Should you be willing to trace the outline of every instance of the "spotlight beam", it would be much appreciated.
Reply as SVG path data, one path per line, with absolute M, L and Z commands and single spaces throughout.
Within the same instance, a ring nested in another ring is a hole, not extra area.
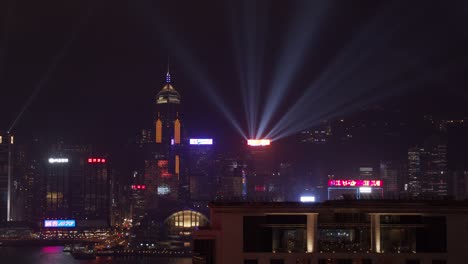
M 176 52 L 173 53 L 184 69 L 188 72 L 191 79 L 198 84 L 202 91 L 207 94 L 211 101 L 223 114 L 238 133 L 245 139 L 247 139 L 246 135 L 243 131 L 239 123 L 235 118 L 232 112 L 227 106 L 225 102 L 218 94 L 215 89 L 215 85 L 208 76 L 202 66 L 188 50 L 188 49 L 181 44 L 182 42 L 177 39 L 173 33 L 169 30 L 165 32 L 161 27 L 160 21 L 155 21 L 154 17 L 164 17 L 160 14 L 157 16 L 150 14 L 151 20 L 153 26 L 158 31 L 165 34 L 167 37 L 163 39 L 165 44 L 168 49 L 175 48 Z M 147 12 L 150 8 L 143 10 Z
M 268 17 L 265 6 L 258 7 L 260 2 L 244 0 L 244 1 L 235 2 L 240 5 L 240 9 L 235 5 L 230 2 L 227 8 L 229 13 L 232 37 L 232 43 L 234 43 L 235 57 L 240 83 L 240 88 L 249 137 L 254 138 L 257 128 L 259 107 L 260 95 L 260 79 L 262 75 L 262 70 L 265 47 L 265 34 L 267 26 L 266 19 Z M 240 24 L 240 29 L 236 26 Z
M 420 85 L 429 80 L 434 76 L 433 72 L 439 72 L 438 76 L 445 74 L 450 70 L 441 66 L 432 70 L 424 72 L 415 78 L 408 80 L 406 78 L 407 73 L 417 69 L 423 65 L 427 64 L 427 60 L 419 60 L 418 62 L 413 64 L 404 71 L 400 72 L 387 80 L 380 81 L 380 85 L 376 84 L 375 88 L 370 90 L 364 90 L 360 93 L 356 94 L 350 98 L 340 98 L 339 102 L 332 107 L 327 108 L 327 110 L 312 116 L 310 118 L 295 124 L 288 129 L 281 130 L 272 140 L 277 140 L 311 127 L 319 123 L 320 120 L 329 119 L 348 113 L 354 112 L 361 107 L 377 102 L 385 98 L 398 95 L 409 89 Z M 327 100 L 332 101 L 337 100 L 330 95 Z M 393 89 L 383 89 L 389 86 L 394 87 Z
M 8 132 L 11 132 L 14 128 L 30 105 L 36 97 L 45 84 L 46 85 L 49 80 L 57 67 L 69 51 L 70 48 L 75 39 L 77 38 L 79 31 L 84 24 L 87 24 L 89 18 L 91 14 L 91 8 L 89 8 L 87 14 L 83 15 L 78 23 L 72 31 L 70 38 L 66 41 L 64 45 L 51 60 L 51 63 L 47 70 L 38 83 L 34 88 L 31 94 L 23 105 L 19 113 L 9 127 Z
M 392 38 L 401 25 L 391 25 L 390 30 L 382 30 L 380 26 L 391 13 L 394 9 L 383 9 L 385 13 L 378 12 L 373 18 L 372 23 L 367 24 L 365 28 L 353 39 L 349 46 L 345 47 L 330 65 L 306 91 L 293 106 L 280 120 L 271 130 L 266 137 L 271 137 L 278 134 L 280 130 L 284 130 L 292 124 L 297 122 L 297 120 L 304 120 L 303 114 L 304 110 L 310 107 L 313 102 L 317 102 L 321 97 L 321 95 L 336 92 L 336 88 L 338 83 L 347 77 L 352 78 L 354 73 L 370 58 L 379 53 L 379 48 L 369 49 L 365 49 L 368 47 L 361 44 L 364 43 L 372 36 L 384 32 L 373 46 L 382 48 L 388 48 L 391 44 Z M 351 67 L 345 68 L 348 65 L 354 65 Z M 361 53 L 364 48 L 364 54 Z
M 317 8 L 315 1 L 305 1 L 296 6 L 296 15 L 293 15 L 294 19 L 289 26 L 288 35 L 285 39 L 284 48 L 276 67 L 274 77 L 262 113 L 262 117 L 256 135 L 257 139 L 261 137 L 274 115 L 277 109 L 288 90 L 295 75 L 304 62 L 305 54 L 310 47 L 313 39 L 318 39 L 317 35 L 323 23 L 328 10 L 332 6 L 328 1 L 324 6 L 322 1 Z M 303 25 L 310 25 L 305 31 Z M 313 10 L 313 15 L 309 12 Z

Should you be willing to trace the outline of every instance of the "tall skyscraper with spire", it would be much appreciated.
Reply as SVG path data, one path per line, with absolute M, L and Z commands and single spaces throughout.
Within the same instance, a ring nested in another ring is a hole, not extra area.
M 181 144 L 181 123 L 179 118 L 180 104 L 180 93 L 173 88 L 171 81 L 171 77 L 168 66 L 168 70 L 166 74 L 166 82 L 162 89 L 156 94 L 156 106 L 155 129 L 155 144 L 162 144 L 166 149 L 173 145 Z
M 165 83 L 161 90 L 156 94 L 155 103 L 155 111 L 153 124 L 154 130 L 154 140 L 152 144 L 148 144 L 150 154 L 145 161 L 146 203 L 149 209 L 158 206 L 158 201 L 163 200 L 177 201 L 180 197 L 181 175 L 181 163 L 183 162 L 181 158 L 182 148 L 182 124 L 180 114 L 180 109 L 181 97 L 179 93 L 173 86 L 169 66 L 165 78 Z

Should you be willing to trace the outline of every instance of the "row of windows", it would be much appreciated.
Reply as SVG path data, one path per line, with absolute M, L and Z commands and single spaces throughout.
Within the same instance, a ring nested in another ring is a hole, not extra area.
M 373 263 L 371 259 L 357 259 L 359 260 L 353 259 L 319 259 L 317 263 L 320 264 L 349 264 L 358 263 L 367 264 L 371 264 Z M 306 258 L 297 258 L 296 260 L 296 264 L 310 264 L 312 263 L 310 259 Z M 270 259 L 270 264 L 284 264 L 286 263 L 284 259 Z M 256 259 L 245 259 L 243 264 L 257 264 L 260 262 Z M 416 259 L 409 259 L 405 261 L 405 264 L 420 264 L 421 262 L 420 260 Z M 435 259 L 437 260 L 432 260 L 432 264 L 445 264 L 448 262 L 445 260 L 439 260 Z

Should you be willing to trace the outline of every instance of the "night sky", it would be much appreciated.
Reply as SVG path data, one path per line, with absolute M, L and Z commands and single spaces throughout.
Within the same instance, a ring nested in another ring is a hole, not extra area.
M 211 86 L 245 129 L 247 125 L 243 111 L 239 77 L 246 65 L 238 65 L 234 36 L 251 34 L 249 27 L 241 26 L 241 1 L 108 1 L 59 1 L 5 0 L 0 2 L 0 130 L 6 131 L 18 115 L 30 96 L 38 90 L 12 131 L 25 137 L 39 136 L 81 142 L 112 144 L 127 142 L 143 128 L 151 127 L 155 105 L 154 96 L 162 88 L 169 54 L 174 87 L 181 93 L 186 127 L 190 135 L 222 138 L 238 136 L 201 83 Z M 329 95 L 303 109 L 304 114 L 320 111 L 325 107 L 360 94 L 340 108 L 339 115 L 345 115 L 368 104 L 390 102 L 410 111 L 430 112 L 465 115 L 468 111 L 468 48 L 468 5 L 463 1 L 257 1 L 257 14 L 267 16 L 250 20 L 263 20 L 267 26 L 253 34 L 261 39 L 263 56 L 259 60 L 259 107 L 265 105 L 265 98 L 275 74 L 299 64 L 275 113 L 275 121 L 291 107 L 327 69 L 332 69 L 331 76 L 345 74 L 337 86 L 324 85 L 317 88 L 317 92 Z M 305 48 L 299 59 L 287 58 L 280 66 L 281 54 L 290 54 L 287 48 L 302 44 Z M 314 30 L 309 39 L 302 38 L 309 30 Z M 368 55 L 363 63 L 353 63 Z

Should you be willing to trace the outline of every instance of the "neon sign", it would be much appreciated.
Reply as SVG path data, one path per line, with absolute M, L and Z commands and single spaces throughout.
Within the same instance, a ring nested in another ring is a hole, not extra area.
M 66 220 L 44 220 L 44 227 L 59 228 L 69 228 L 76 227 L 76 221 L 73 219 L 70 219 Z
M 260 192 L 264 192 L 266 191 L 266 187 L 262 185 L 256 185 L 254 188 L 255 191 Z
M 331 187 L 382 187 L 383 185 L 383 181 L 381 180 L 329 180 L 328 182 L 328 186 Z
M 212 145 L 213 143 L 213 139 L 190 139 L 189 142 L 190 145 Z
M 271 140 L 269 139 L 249 139 L 247 142 L 248 145 L 251 146 L 266 146 L 271 144 Z
M 68 158 L 49 158 L 48 161 L 50 163 L 67 163 L 69 162 Z
M 106 163 L 106 159 L 104 158 L 88 158 L 88 163 Z
M 146 185 L 131 185 L 131 189 L 136 190 L 144 190 L 146 189 Z

